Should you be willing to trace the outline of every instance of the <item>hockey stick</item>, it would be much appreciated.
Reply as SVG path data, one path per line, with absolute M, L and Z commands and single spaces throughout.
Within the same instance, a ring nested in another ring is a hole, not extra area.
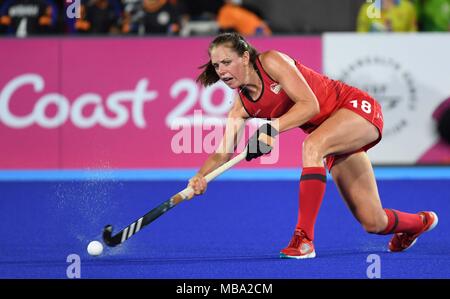
M 103 232 L 103 239 L 106 245 L 113 247 L 118 245 L 124 242 L 143 228 L 183 201 L 193 196 L 193 188 L 188 187 L 173 196 L 168 200 L 162 203 L 137 220 L 132 223 L 116 234 L 117 235 L 112 236 L 113 227 L 110 225 L 105 225 Z M 225 163 L 204 177 L 208 183 L 209 182 L 218 176 L 244 159 L 247 151 L 246 149 L 229 161 Z

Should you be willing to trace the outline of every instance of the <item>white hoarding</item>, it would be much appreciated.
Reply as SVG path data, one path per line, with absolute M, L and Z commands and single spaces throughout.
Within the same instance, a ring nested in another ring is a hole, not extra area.
M 340 80 L 366 91 L 382 104 L 384 116 L 384 134 L 381 143 L 369 151 L 369 155 L 374 163 L 383 164 L 418 164 L 423 157 L 438 141 L 438 137 L 435 131 L 435 122 L 431 116 L 437 106 L 450 96 L 450 34 L 401 34 L 393 33 L 383 34 L 330 33 L 324 35 L 324 72 L 332 78 Z

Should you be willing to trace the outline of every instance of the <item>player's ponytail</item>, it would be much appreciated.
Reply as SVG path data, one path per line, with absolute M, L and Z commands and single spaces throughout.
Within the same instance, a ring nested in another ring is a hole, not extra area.
M 209 60 L 208 63 L 204 64 L 198 68 L 203 69 L 202 73 L 197 77 L 196 82 L 200 82 L 204 87 L 211 85 L 215 83 L 220 79 L 213 66 L 211 60 Z
M 208 50 L 208 54 L 210 57 L 211 50 L 215 47 L 221 45 L 225 45 L 234 50 L 239 56 L 243 56 L 244 52 L 249 51 L 250 60 L 251 64 L 255 64 L 257 59 L 258 51 L 247 42 L 242 36 L 237 33 L 224 33 L 217 36 L 211 43 Z M 211 59 L 206 63 L 198 68 L 203 69 L 202 73 L 197 77 L 196 81 L 201 83 L 204 87 L 211 85 L 215 83 L 220 79 L 215 70 L 212 64 Z

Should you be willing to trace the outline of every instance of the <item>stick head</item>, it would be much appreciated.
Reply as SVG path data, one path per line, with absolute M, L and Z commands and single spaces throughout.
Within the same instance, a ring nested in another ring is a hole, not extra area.
M 112 225 L 106 225 L 103 230 L 103 239 L 105 243 L 109 246 L 114 246 L 117 244 L 114 244 L 112 236 L 112 231 L 113 229 Z

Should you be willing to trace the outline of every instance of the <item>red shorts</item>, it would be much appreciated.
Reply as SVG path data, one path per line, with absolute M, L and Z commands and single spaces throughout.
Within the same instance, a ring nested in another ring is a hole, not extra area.
M 357 152 L 366 151 L 376 145 L 380 141 L 382 137 L 383 125 L 383 118 L 381 106 L 376 100 L 371 97 L 366 93 L 357 89 L 353 89 L 345 98 L 337 108 L 335 111 L 343 108 L 348 109 L 361 116 L 367 120 L 371 123 L 378 129 L 379 133 L 379 138 L 373 142 L 366 145 L 360 149 L 350 153 L 339 155 L 330 155 L 326 157 L 326 165 L 329 171 L 337 159 L 343 157 L 350 155 Z

